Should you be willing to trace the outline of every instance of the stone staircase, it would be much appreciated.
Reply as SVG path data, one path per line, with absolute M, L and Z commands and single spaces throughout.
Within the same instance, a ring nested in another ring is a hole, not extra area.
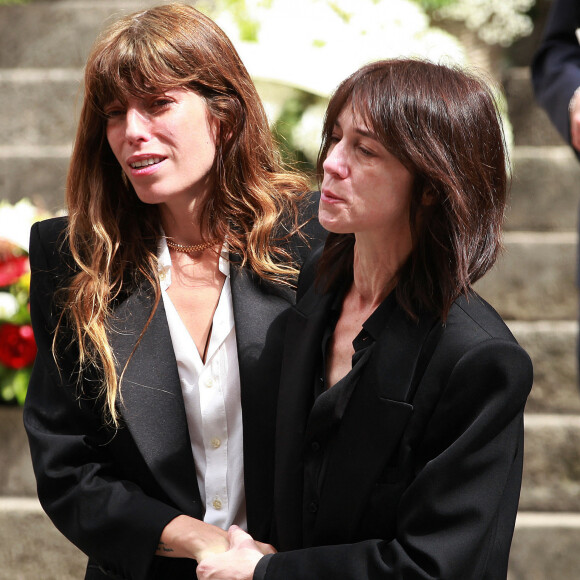
M 514 133 L 513 167 L 514 177 L 505 240 L 505 252 L 495 269 L 478 284 L 478 290 L 499 310 L 535 363 L 535 382 L 526 413 L 526 446 L 524 484 L 510 562 L 510 580 L 574 580 L 580 577 L 580 398 L 576 379 L 577 295 L 575 286 L 576 234 L 580 165 L 552 127 L 544 113 L 534 104 L 525 57 L 520 56 L 518 66 L 507 69 L 504 81 Z M 125 1 L 39 0 L 23 6 L 0 6 L 0 127 L 3 138 L 0 147 L 0 198 L 14 202 L 25 196 L 54 212 L 62 208 L 65 177 L 78 110 L 82 65 L 99 28 L 114 15 L 159 3 L 151 0 Z M 83 577 L 85 557 L 54 529 L 35 499 L 35 486 L 18 408 L 0 408 L 0 580 L 71 580 Z
M 580 163 L 552 126 L 546 114 L 534 102 L 528 66 L 515 66 L 506 71 L 504 81 L 514 135 L 512 191 L 505 238 L 505 252 L 495 268 L 478 285 L 478 289 L 501 313 L 522 345 L 529 351 L 534 363 L 534 386 L 526 409 L 524 478 L 515 535 L 510 560 L 510 580 L 580 579 L 580 554 L 577 547 L 580 541 L 580 399 L 578 386 L 576 358 L 578 296 L 575 284 L 576 270 L 578 199 L 580 176 Z

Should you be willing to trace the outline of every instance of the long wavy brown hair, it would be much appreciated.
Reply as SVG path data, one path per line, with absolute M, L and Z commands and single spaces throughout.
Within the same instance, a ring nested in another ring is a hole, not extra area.
M 102 375 L 100 394 L 106 401 L 106 411 L 114 425 L 119 419 L 116 403 L 120 393 L 115 361 L 107 336 L 113 301 L 147 279 L 155 291 L 155 308 L 160 300 L 160 289 L 156 274 L 156 251 L 161 229 L 158 207 L 141 202 L 121 170 L 107 142 L 105 107 L 114 100 L 125 101 L 130 95 L 141 97 L 177 88 L 191 89 L 205 99 L 209 112 L 218 122 L 217 151 L 213 169 L 215 189 L 206 201 L 201 213 L 201 237 L 210 240 L 227 240 L 232 255 L 261 278 L 282 284 L 292 284 L 298 272 L 285 242 L 298 226 L 297 202 L 309 189 L 308 180 L 284 168 L 272 138 L 264 110 L 254 85 L 231 42 L 215 23 L 191 6 L 171 3 L 127 16 L 114 23 L 99 36 L 86 63 L 83 104 L 67 180 L 68 240 L 77 271 L 61 294 L 62 313 L 60 324 L 72 328 L 79 345 L 81 370 L 95 367 Z
M 509 185 L 507 150 L 499 110 L 491 84 L 466 70 L 415 59 L 394 59 L 372 63 L 361 68 L 339 85 L 327 108 L 318 165 L 319 180 L 323 178 L 323 163 L 326 158 L 337 118 L 345 107 L 351 107 L 369 126 L 385 148 L 414 175 L 410 220 L 414 244 L 410 255 L 399 271 L 396 292 L 398 302 L 413 319 L 419 309 L 427 309 L 445 319 L 453 301 L 470 290 L 473 284 L 492 267 L 501 248 L 501 234 Z M 351 280 L 355 238 L 353 234 L 329 234 L 319 266 L 317 279 L 327 291 L 337 280 Z

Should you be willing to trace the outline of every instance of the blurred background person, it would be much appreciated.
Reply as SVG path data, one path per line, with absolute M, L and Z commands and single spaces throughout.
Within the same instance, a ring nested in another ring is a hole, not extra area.
M 544 109 L 562 137 L 572 148 L 576 156 L 580 160 L 580 3 L 575 0 L 554 0 L 547 21 L 540 45 L 531 64 L 533 87 L 537 101 Z M 580 340 L 577 344 L 578 369 L 580 366 Z M 577 284 L 580 285 L 580 269 L 577 263 Z M 580 256 L 580 249 L 577 253 L 577 261 Z

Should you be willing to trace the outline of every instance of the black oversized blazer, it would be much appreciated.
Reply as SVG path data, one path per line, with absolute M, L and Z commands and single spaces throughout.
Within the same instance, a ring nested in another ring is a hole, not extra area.
M 444 327 L 431 315 L 423 313 L 415 323 L 396 305 L 366 362 L 329 449 L 323 479 L 318 492 L 304 492 L 304 457 L 321 452 L 312 425 L 307 429 L 322 338 L 333 296 L 318 294 L 307 279 L 305 295 L 291 311 L 288 321 L 278 406 L 274 507 L 278 554 L 264 557 L 255 572 L 255 580 L 371 580 L 441 579 L 446 580 L 505 579 L 520 490 L 522 469 L 524 405 L 532 385 L 532 363 L 496 312 L 474 292 L 454 302 Z
M 102 414 L 93 398 L 86 396 L 76 397 L 78 353 L 73 345 L 63 356 L 58 369 L 50 352 L 57 318 L 53 301 L 55 290 L 70 276 L 72 260 L 67 260 L 68 245 L 61 246 L 66 218 L 58 218 L 35 224 L 31 231 L 30 256 L 32 273 L 31 314 L 38 350 L 24 410 L 24 420 L 29 439 L 40 501 L 57 528 L 90 557 L 86 578 L 166 579 L 195 578 L 194 561 L 153 557 L 163 527 L 180 513 L 199 518 L 203 515 L 176 362 L 162 301 L 158 307 L 124 374 L 120 407 L 124 427 L 116 432 L 102 427 Z M 247 271 L 231 265 L 231 281 L 240 371 L 243 420 L 246 503 L 249 531 L 258 538 L 267 539 L 271 520 L 275 410 L 281 353 L 282 325 L 295 293 L 259 282 Z M 145 287 L 119 300 L 115 310 L 115 326 L 109 333 L 109 340 L 122 370 L 152 310 L 152 292 Z M 90 393 L 91 384 L 85 380 L 85 389 Z

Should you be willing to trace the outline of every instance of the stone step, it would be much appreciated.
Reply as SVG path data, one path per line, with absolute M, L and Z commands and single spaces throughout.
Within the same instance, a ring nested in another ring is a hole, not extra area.
M 520 509 L 526 511 L 578 512 L 580 516 L 580 414 L 553 414 L 555 415 L 526 413 L 525 423 L 524 469 L 520 502 Z
M 0 68 L 46 68 L 58 67 L 71 68 L 83 67 L 90 49 L 99 32 L 108 22 L 125 13 L 141 10 L 163 2 L 156 0 L 104 0 L 92 1 L 59 0 L 48 2 L 37 2 L 21 5 L 0 5 Z M 194 1 L 185 2 L 194 5 Z
M 525 410 L 530 414 L 547 413 L 571 413 L 580 414 L 580 388 L 578 383 L 577 358 L 578 324 L 574 321 L 508 321 L 508 325 L 518 341 L 531 357 L 534 369 L 534 384 Z
M 0 580 L 77 580 L 84 577 L 87 558 L 55 528 L 43 511 L 37 499 L 17 497 L 0 498 Z
M 567 514 L 554 514 L 521 512 L 518 515 L 510 554 L 508 580 L 578 580 L 580 565 L 580 514 L 575 513 Z
M 0 472 L 0 498 L 10 496 L 17 496 L 36 497 L 36 485 L 26 436 L 22 418 L 22 409 L 18 407 L 6 407 L 0 406 L 0 464 L 2 468 Z
M 578 197 L 580 193 L 580 164 L 569 146 L 555 146 L 515 147 L 512 152 L 513 175 L 506 227 L 511 230 L 575 230 L 577 223 Z
M 23 198 L 27 198 L 51 213 L 56 213 L 64 207 L 64 193 L 71 146 L 49 147 L 0 145 L 0 198 L 15 203 Z
M 565 142 L 553 125 L 545 111 L 537 104 L 533 91 L 529 67 L 513 67 L 504 72 L 503 85 L 508 106 L 508 115 L 512 128 L 514 145 L 537 146 L 564 145 Z
M 575 284 L 577 236 L 576 232 L 507 232 L 504 237 L 505 250 L 491 271 L 476 283 L 475 287 L 482 296 L 491 303 L 506 320 L 577 320 L 577 293 Z
M 86 556 L 57 531 L 44 513 L 36 499 L 16 498 L 0 498 L 0 580 L 77 580 L 83 577 L 86 564 Z M 580 552 L 577 548 L 580 543 L 580 513 L 560 513 L 554 514 L 520 511 L 517 517 L 509 564 L 508 580 L 577 580 L 580 567 Z
M 3 144 L 21 147 L 31 145 L 39 147 L 57 147 L 70 144 L 74 139 L 82 99 L 82 69 L 40 69 L 0 69 L 0 99 L 3 105 L 0 115 L 0 123 L 3 133 Z

